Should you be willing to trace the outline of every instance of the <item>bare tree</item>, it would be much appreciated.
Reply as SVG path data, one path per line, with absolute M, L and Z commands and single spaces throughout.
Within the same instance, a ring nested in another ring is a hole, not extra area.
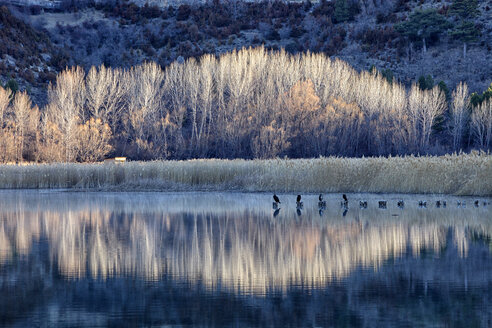
M 471 124 L 475 142 L 480 148 L 485 149 L 489 149 L 492 145 L 492 100 L 489 99 L 483 102 L 479 105 L 473 108 L 471 119 Z
M 136 155 L 146 157 L 160 157 L 156 154 L 152 154 L 154 141 L 152 137 L 157 124 L 162 116 L 162 99 L 163 91 L 164 73 L 160 67 L 155 63 L 146 63 L 132 69 L 130 76 L 132 84 L 131 91 L 129 98 L 128 110 L 129 130 L 126 132 L 131 136 L 136 147 Z
M 289 91 L 284 94 L 281 107 L 282 109 L 282 124 L 286 130 L 295 152 L 299 155 L 307 155 L 312 149 L 312 143 L 306 142 L 306 137 L 310 135 L 314 129 L 314 118 L 317 112 L 320 108 L 320 98 L 315 94 L 314 85 L 311 80 L 298 81 Z
M 0 86 L 0 128 L 2 128 L 4 123 L 5 117 L 10 101 L 12 94 L 11 90 L 9 89 L 4 89 L 4 88 Z
M 112 69 L 107 69 L 103 64 L 99 68 L 93 67 L 90 69 L 86 77 L 86 93 L 87 99 L 86 103 L 87 111 L 90 116 L 103 121 L 104 122 L 108 121 L 108 114 L 105 110 L 104 105 L 109 97 L 109 85 L 111 82 Z
M 12 125 L 8 117 L 9 106 L 12 94 L 12 93 L 9 89 L 5 89 L 0 86 L 0 162 L 6 162 L 14 160 L 15 155 L 16 151 L 15 144 L 13 129 Z
M 446 99 L 444 93 L 439 86 L 436 86 L 430 90 L 424 92 L 424 101 L 420 118 L 421 126 L 422 131 L 421 136 L 420 146 L 421 150 L 427 150 L 430 144 L 430 137 L 432 132 L 432 128 L 434 124 L 437 117 L 443 114 L 447 107 Z
M 27 131 L 28 119 L 30 114 L 31 106 L 31 102 L 26 92 L 17 92 L 14 98 L 11 108 L 12 115 L 12 119 L 14 126 L 15 131 L 16 157 L 16 161 L 23 161 L 24 138 Z
M 84 107 L 86 98 L 84 78 L 84 73 L 81 67 L 73 67 L 58 74 L 55 86 L 50 85 L 48 92 L 48 97 L 49 103 L 45 111 L 46 112 L 45 119 L 57 126 L 57 130 L 61 133 L 62 137 L 60 144 L 65 154 L 64 161 L 75 161 L 77 154 L 76 146 L 77 142 L 77 125 L 81 122 L 85 122 Z M 53 132 L 55 129 L 49 128 L 45 133 Z M 44 127 L 53 127 L 49 124 L 45 124 Z
M 408 145 L 411 152 L 415 152 L 420 151 L 419 146 L 419 140 L 421 140 L 421 130 L 419 125 L 421 113 L 423 111 L 424 93 L 415 83 L 411 87 L 408 97 L 408 101 L 407 110 L 408 114 L 409 136 Z
M 252 145 L 253 155 L 257 158 L 273 158 L 278 156 L 285 152 L 289 148 L 290 144 L 287 138 L 286 132 L 284 128 L 277 123 L 276 121 L 272 121 L 270 125 L 262 127 L 260 131 L 258 136 L 254 137 L 252 141 Z
M 468 124 L 469 116 L 469 111 L 470 101 L 467 84 L 460 82 L 452 94 L 452 102 L 450 108 L 450 114 L 451 118 L 449 126 L 453 139 L 453 148 L 456 152 L 461 148 L 464 132 Z
M 92 118 L 83 124 L 78 124 L 78 141 L 76 145 L 77 151 L 77 159 L 82 162 L 94 162 L 102 160 L 112 149 L 112 147 L 109 142 L 111 138 L 111 130 L 108 124 L 103 122 L 100 118 Z

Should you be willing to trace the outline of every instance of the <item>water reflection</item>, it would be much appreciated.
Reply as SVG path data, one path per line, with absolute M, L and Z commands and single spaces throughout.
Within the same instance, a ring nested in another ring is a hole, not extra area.
M 176 286 L 194 286 L 205 292 L 245 295 L 269 299 L 272 295 L 292 295 L 293 289 L 320 291 L 342 283 L 355 294 L 368 292 L 367 284 L 389 284 L 391 288 L 400 288 L 392 285 L 399 279 L 422 282 L 426 294 L 430 286 L 444 283 L 466 289 L 485 287 L 492 283 L 492 269 L 490 251 L 492 224 L 490 207 L 444 208 L 419 208 L 418 198 L 406 196 L 404 209 L 398 207 L 398 201 L 402 196 L 395 195 L 384 210 L 378 209 L 378 196 L 364 195 L 370 205 L 361 209 L 354 200 L 354 207 L 340 208 L 338 195 L 325 196 L 326 208 L 318 209 L 318 195 L 303 196 L 304 208 L 296 208 L 295 195 L 283 195 L 282 209 L 272 210 L 271 195 L 256 194 L 182 193 L 177 194 L 145 193 L 122 194 L 114 193 L 0 192 L 0 285 L 8 289 L 22 289 L 18 282 L 35 276 L 42 280 L 43 287 L 56 285 L 53 279 L 61 279 L 65 284 L 99 282 L 103 289 L 108 288 L 105 282 L 121 278 L 137 279 L 142 283 L 161 283 L 166 280 Z M 456 203 L 457 199 L 449 198 L 448 203 Z M 431 196 L 429 204 L 435 203 Z

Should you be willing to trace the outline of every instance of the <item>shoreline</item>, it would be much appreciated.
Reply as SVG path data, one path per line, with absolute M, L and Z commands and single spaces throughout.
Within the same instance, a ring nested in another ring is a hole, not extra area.
M 127 189 L 123 190 L 107 189 L 72 189 L 68 188 L 60 189 L 37 189 L 33 188 L 27 189 L 0 189 L 0 193 L 17 192 L 30 192 L 42 194 L 56 193 L 65 194 L 95 194 L 99 193 L 104 194 L 157 194 L 161 195 L 194 194 L 226 194 L 265 195 L 270 200 L 272 193 L 271 191 L 255 191 L 210 189 L 206 190 L 191 189 L 187 190 L 182 189 L 178 190 L 140 189 Z M 410 193 L 388 192 L 346 192 L 352 202 L 358 202 L 360 197 L 365 196 L 371 197 L 374 196 L 387 197 L 387 199 L 396 201 L 407 197 L 422 196 L 428 197 L 432 200 L 439 200 L 444 197 L 450 197 L 458 199 L 481 200 L 490 200 L 492 203 L 492 195 L 463 195 L 439 193 Z M 290 192 L 277 192 L 276 194 L 281 197 L 289 196 L 294 198 L 297 194 L 301 194 L 303 198 L 308 197 L 317 197 L 320 192 L 312 192 L 292 191 Z M 336 192 L 330 192 L 322 193 L 325 199 L 331 199 L 336 197 L 337 201 L 343 192 Z
M 71 163 L 0 165 L 0 190 L 20 189 L 87 192 L 233 192 L 324 193 L 339 193 L 424 194 L 474 196 L 492 196 L 492 155 L 474 154 L 459 155 L 352 158 L 333 157 L 309 159 L 233 160 L 205 159 L 180 161 L 129 162 L 120 164 L 109 164 L 97 163 L 91 164 Z

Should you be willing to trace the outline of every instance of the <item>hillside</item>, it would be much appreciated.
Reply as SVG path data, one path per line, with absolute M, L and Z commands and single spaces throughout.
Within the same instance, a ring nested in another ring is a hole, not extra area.
M 115 5 L 99 5 L 62 12 L 47 12 L 34 8 L 1 8 L 3 46 L 1 50 L 0 75 L 4 84 L 12 77 L 24 88 L 28 87 L 37 103 L 44 103 L 43 90 L 48 82 L 54 79 L 54 74 L 67 65 L 81 65 L 87 69 L 93 65 L 121 66 L 127 67 L 151 60 L 164 66 L 179 58 L 195 57 L 206 53 L 219 54 L 244 47 L 264 45 L 268 49 L 284 48 L 288 52 L 323 52 L 332 57 L 339 57 L 359 70 L 375 67 L 391 80 L 393 76 L 408 86 L 422 76 L 427 76 L 426 83 L 444 82 L 452 90 L 459 81 L 466 81 L 472 91 L 484 91 L 492 81 L 492 1 L 455 0 L 451 1 L 361 1 L 340 0 L 331 2 L 309 3 L 292 3 L 276 2 L 250 3 L 237 1 L 196 6 L 182 5 L 177 8 L 139 7 L 129 2 L 119 2 Z

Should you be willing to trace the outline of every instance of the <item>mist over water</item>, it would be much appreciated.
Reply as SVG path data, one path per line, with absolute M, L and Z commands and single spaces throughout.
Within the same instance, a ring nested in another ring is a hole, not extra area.
M 318 209 L 318 195 L 303 195 L 304 208 L 297 211 L 294 194 L 280 194 L 280 211 L 273 211 L 271 194 L 241 193 L 86 193 L 47 191 L 0 191 L 0 326 L 181 326 L 357 326 L 490 325 L 492 321 L 492 205 L 484 206 L 485 198 L 415 195 L 349 194 L 349 207 L 346 213 L 340 205 L 341 194 L 325 195 L 327 206 L 323 212 Z M 436 208 L 435 201 L 447 200 L 447 208 Z M 368 200 L 368 209 L 359 209 L 359 200 Z M 388 201 L 387 209 L 378 209 L 378 200 Z M 419 200 L 427 200 L 427 208 L 418 207 Z M 403 209 L 396 207 L 399 199 L 406 201 Z M 466 206 L 457 206 L 457 201 L 466 202 Z

